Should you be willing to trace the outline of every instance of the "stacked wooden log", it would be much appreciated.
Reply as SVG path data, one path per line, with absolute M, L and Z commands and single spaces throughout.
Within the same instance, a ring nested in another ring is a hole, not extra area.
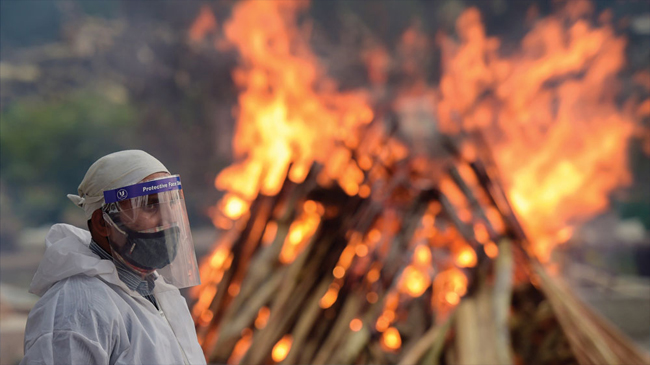
M 649 358 L 569 292 L 558 278 L 549 276 L 538 262 L 527 254 L 530 244 L 509 205 L 481 137 L 441 138 L 448 154 L 434 157 L 404 155 L 405 146 L 391 136 L 383 125 L 374 122 L 363 135 L 370 136 L 351 149 L 339 172 L 352 164 L 364 173 L 358 195 L 341 190 L 331 166 L 314 165 L 303 182 L 286 181 L 277 196 L 258 196 L 250 205 L 249 213 L 237 220 L 202 266 L 202 284 L 193 294 L 197 298 L 192 311 L 197 324 L 197 332 L 209 363 L 264 364 L 268 363 L 335 364 L 423 363 L 466 364 L 649 364 Z M 361 193 L 364 186 L 370 189 L 368 194 Z

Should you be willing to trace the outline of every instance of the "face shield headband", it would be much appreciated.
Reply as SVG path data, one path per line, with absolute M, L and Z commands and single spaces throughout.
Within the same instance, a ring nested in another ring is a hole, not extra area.
M 110 190 L 104 192 L 105 205 L 103 209 L 104 219 L 109 225 L 109 243 L 114 252 L 126 263 L 144 272 L 156 270 L 169 282 L 180 288 L 199 284 L 198 268 L 182 192 L 180 177 L 175 175 Z

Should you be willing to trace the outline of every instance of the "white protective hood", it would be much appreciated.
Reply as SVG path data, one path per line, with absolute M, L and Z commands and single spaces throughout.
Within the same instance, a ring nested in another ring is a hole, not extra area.
M 29 292 L 41 296 L 58 281 L 80 274 L 99 277 L 104 281 L 120 286 L 129 291 L 125 284 L 120 281 L 116 269 L 112 261 L 102 260 L 90 250 L 89 245 L 91 238 L 90 232 L 67 224 L 55 224 L 50 230 L 45 238 L 46 248 L 44 256 L 30 285 Z

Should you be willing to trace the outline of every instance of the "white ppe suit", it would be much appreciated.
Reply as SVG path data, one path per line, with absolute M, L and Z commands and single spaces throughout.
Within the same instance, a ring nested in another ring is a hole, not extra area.
M 29 314 L 25 337 L 25 356 L 21 364 L 193 364 L 205 364 L 205 358 L 199 345 L 193 323 L 186 302 L 177 289 L 167 284 L 159 277 L 153 292 L 161 311 L 137 292 L 131 290 L 120 280 L 114 263 L 109 260 L 102 260 L 89 249 L 91 238 L 90 232 L 65 224 L 57 224 L 52 227 L 46 238 L 46 249 L 44 257 L 30 286 L 30 292 L 42 296 Z

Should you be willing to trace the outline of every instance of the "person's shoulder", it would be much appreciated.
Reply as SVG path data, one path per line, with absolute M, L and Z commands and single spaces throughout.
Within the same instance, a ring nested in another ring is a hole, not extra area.
M 87 242 L 90 240 L 91 236 L 89 231 L 71 225 L 69 224 L 59 223 L 53 225 L 48 232 L 46 236 L 46 245 L 50 245 L 62 240 L 66 240 L 72 238 L 82 242 Z
M 25 339 L 33 341 L 43 334 L 68 331 L 71 333 L 86 334 L 91 331 L 90 335 L 94 336 L 98 335 L 94 329 L 100 328 L 104 331 L 110 331 L 114 328 L 123 326 L 123 321 L 115 302 L 115 296 L 108 285 L 98 278 L 81 274 L 71 276 L 56 283 L 42 296 L 29 313 Z
M 83 289 L 91 291 L 104 291 L 111 290 L 109 285 L 107 285 L 104 281 L 97 277 L 92 275 L 87 275 L 83 273 L 77 274 L 64 279 L 56 284 L 64 290 L 68 290 Z
M 97 301 L 101 303 L 106 303 L 109 298 L 115 295 L 113 288 L 99 277 L 82 274 L 77 274 L 59 281 L 43 296 L 45 297 L 51 292 L 55 297 L 65 296 L 66 300 L 74 298 L 76 304 L 81 306 L 88 303 Z
M 90 346 L 100 346 L 105 352 L 110 353 L 109 348 L 115 341 L 115 336 L 124 333 L 125 324 L 115 303 L 115 296 L 111 293 L 112 289 L 99 278 L 78 274 L 59 281 L 55 284 L 43 295 L 30 312 L 25 331 L 25 347 L 26 351 L 40 341 L 45 341 L 52 346 L 56 343 L 65 346 Z
M 98 278 L 81 274 L 77 274 L 59 281 L 50 288 L 43 296 L 39 302 L 55 311 L 58 318 L 66 319 L 67 317 L 74 316 L 90 317 L 99 320 L 111 320 L 105 316 L 115 310 L 115 303 L 111 298 L 115 297 L 114 290 L 107 284 Z

